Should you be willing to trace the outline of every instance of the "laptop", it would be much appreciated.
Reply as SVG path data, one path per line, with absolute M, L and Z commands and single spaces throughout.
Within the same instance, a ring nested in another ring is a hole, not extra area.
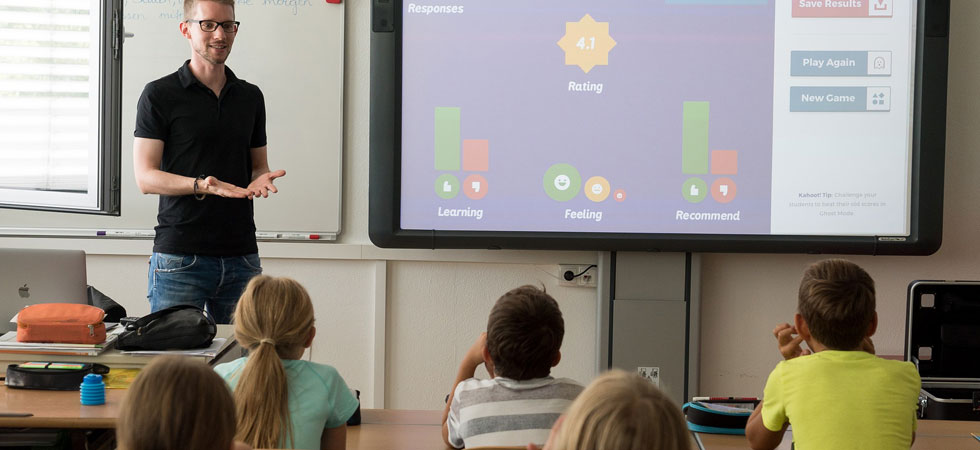
M 25 306 L 41 303 L 72 303 L 87 304 L 87 280 L 85 252 L 80 250 L 22 249 L 0 248 L 0 333 L 16 330 L 16 324 L 8 321 Z

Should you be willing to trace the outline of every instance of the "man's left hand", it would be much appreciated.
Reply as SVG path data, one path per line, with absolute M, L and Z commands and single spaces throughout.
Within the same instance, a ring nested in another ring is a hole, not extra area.
M 251 193 L 250 198 L 259 197 L 267 198 L 270 193 L 277 193 L 278 191 L 273 182 L 277 178 L 284 176 L 286 174 L 285 170 L 278 170 L 261 174 L 252 181 L 246 189 Z

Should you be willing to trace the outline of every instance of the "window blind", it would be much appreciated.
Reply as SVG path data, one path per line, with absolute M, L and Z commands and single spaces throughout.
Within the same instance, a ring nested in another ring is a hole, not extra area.
M 0 189 L 86 194 L 97 189 L 100 121 L 99 45 L 101 32 L 99 0 L 0 0 Z M 18 194 L 7 192 L 6 196 Z

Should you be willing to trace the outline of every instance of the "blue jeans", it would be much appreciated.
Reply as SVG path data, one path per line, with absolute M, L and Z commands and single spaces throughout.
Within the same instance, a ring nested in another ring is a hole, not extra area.
M 249 280 L 262 272 L 259 258 L 257 254 L 229 257 L 221 257 L 159 253 L 153 253 L 149 261 L 148 288 L 147 296 L 153 312 L 175 305 L 190 304 L 207 310 L 217 323 L 226 324 L 230 322 L 239 298 Z

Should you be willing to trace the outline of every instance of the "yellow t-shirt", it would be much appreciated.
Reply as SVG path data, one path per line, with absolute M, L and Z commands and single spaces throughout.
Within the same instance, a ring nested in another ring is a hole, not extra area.
M 791 424 L 795 450 L 840 450 L 853 449 L 874 450 L 909 449 L 916 424 L 915 411 L 921 380 L 913 363 L 881 359 L 863 351 L 841 351 L 827 350 L 779 363 L 770 375 L 765 388 L 761 415 L 766 429 L 778 432 L 787 421 Z

